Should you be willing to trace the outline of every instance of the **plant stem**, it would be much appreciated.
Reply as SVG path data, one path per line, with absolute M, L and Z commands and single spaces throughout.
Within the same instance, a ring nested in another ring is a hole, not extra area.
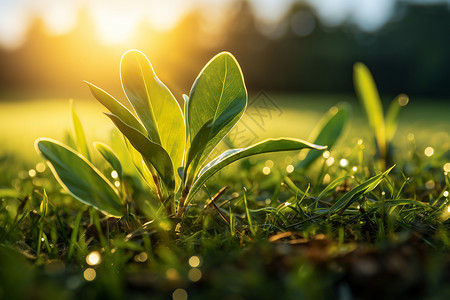
M 187 195 L 189 194 L 190 189 L 190 185 L 187 185 L 182 191 L 179 201 L 177 211 L 177 218 L 181 218 L 183 216 L 185 208 L 186 208 L 186 203 L 185 203 Z

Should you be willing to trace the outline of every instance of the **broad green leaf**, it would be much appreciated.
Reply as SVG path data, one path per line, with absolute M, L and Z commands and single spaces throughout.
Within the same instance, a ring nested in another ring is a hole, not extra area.
M 162 146 L 168 153 L 173 163 L 173 168 L 174 172 L 181 166 L 183 158 L 185 145 L 185 124 L 181 109 L 175 98 L 167 87 L 159 80 L 154 71 L 150 62 L 144 54 L 136 50 L 130 50 L 123 55 L 121 62 L 121 77 L 123 88 L 136 113 L 147 130 L 150 140 Z
M 244 112 L 247 102 L 247 93 L 243 78 L 242 72 L 235 58 L 229 52 L 222 52 L 210 60 L 197 77 L 191 89 L 187 109 L 187 120 L 189 131 L 189 137 L 193 153 L 188 154 L 191 158 L 195 158 L 196 164 L 191 166 L 189 160 L 185 167 L 191 167 L 191 174 L 195 175 L 196 171 L 205 161 L 211 152 L 239 120 Z M 200 140 L 204 143 L 194 151 L 193 143 Z M 205 138 L 198 137 L 199 134 L 205 135 Z M 203 130 L 207 124 L 209 130 Z
M 123 177 L 123 173 L 122 166 L 117 156 L 111 148 L 105 144 L 99 142 L 95 142 L 94 145 L 95 148 L 110 165 L 118 174 L 119 178 L 122 179 Z
M 269 139 L 245 148 L 227 150 L 218 157 L 213 160 L 201 170 L 198 178 L 193 185 L 188 196 L 188 200 L 198 192 L 198 191 L 209 178 L 218 171 L 231 163 L 243 158 L 259 154 L 267 153 L 271 152 L 288 151 L 305 149 L 312 149 L 321 150 L 326 149 L 326 147 L 312 144 L 298 139 L 293 139 L 281 138 L 279 139 Z
M 141 155 L 149 168 L 154 168 L 163 182 L 170 195 L 174 191 L 175 185 L 174 169 L 168 153 L 158 144 L 153 142 L 137 130 L 129 126 L 116 116 L 112 114 L 105 114 L 111 119 L 116 126 L 127 138 L 133 146 Z
M 188 113 L 189 113 L 188 106 L 189 100 L 189 96 L 185 94 L 182 95 L 184 102 L 184 111 L 185 127 L 186 131 L 185 136 L 186 142 L 185 149 L 189 149 L 190 147 L 189 130 Z M 186 152 L 185 153 L 186 155 Z
M 333 205 L 329 210 L 330 212 L 334 213 L 338 211 L 342 211 L 344 210 L 364 195 L 376 188 L 387 175 L 395 166 L 393 166 L 384 172 L 369 179 L 363 183 L 356 187 L 351 190 L 345 194 L 337 201 Z
M 153 175 L 148 168 L 141 154 L 130 144 L 129 140 L 125 138 L 126 148 L 128 149 L 128 153 L 130 158 L 132 162 L 139 174 L 154 193 L 156 193 L 157 189 L 156 185 L 154 181 Z M 156 173 L 155 176 L 157 176 Z
M 91 159 L 89 149 L 83 128 L 82 127 L 80 120 L 75 110 L 74 105 L 72 99 L 70 102 L 72 116 L 73 128 L 73 132 L 78 152 L 85 157 L 90 161 L 91 161 Z
M 326 145 L 329 151 L 334 145 L 343 132 L 344 127 L 348 120 L 350 108 L 348 104 L 344 103 L 336 107 L 331 107 L 328 111 L 323 117 L 319 123 L 316 127 L 313 134 L 308 140 L 312 140 L 314 144 L 322 145 Z M 312 163 L 319 157 L 320 157 L 323 151 L 309 151 L 305 158 L 297 166 L 301 168 L 306 168 Z
M 385 122 L 386 128 L 386 138 L 387 142 L 391 142 L 393 138 L 397 129 L 398 121 L 398 116 L 402 106 L 406 105 L 406 104 L 409 100 L 408 101 L 408 96 L 404 94 L 400 94 L 392 101 L 387 111 L 386 116 Z
M 124 211 L 124 205 L 115 188 L 88 160 L 71 149 L 60 143 L 51 139 L 41 138 L 36 141 L 36 150 L 47 160 L 54 175 L 64 189 L 70 193 L 76 199 L 101 211 L 108 215 L 119 217 L 123 215 Z
M 88 82 L 87 83 L 93 96 L 113 114 L 120 118 L 124 122 L 129 126 L 134 128 L 143 134 L 147 136 L 147 131 L 137 118 L 121 103 L 113 97 L 106 92 L 94 85 Z
M 383 157 L 386 152 L 386 146 L 385 125 L 382 104 L 375 82 L 368 68 L 362 63 L 356 63 L 354 66 L 354 83 L 357 94 L 364 107 L 370 125 L 375 134 L 380 153 Z

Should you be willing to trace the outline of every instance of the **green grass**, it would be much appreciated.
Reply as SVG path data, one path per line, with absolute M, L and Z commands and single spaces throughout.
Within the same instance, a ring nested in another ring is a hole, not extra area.
M 12 153 L 28 163 L 35 163 L 40 160 L 34 149 L 34 141 L 41 136 L 63 140 L 67 131 L 71 130 L 69 99 L 33 99 L 28 100 L 5 99 L 0 100 L 0 115 L 1 125 L 0 138 L 2 142 L 0 153 Z M 350 102 L 353 112 L 345 136 L 341 141 L 345 142 L 361 138 L 370 139 L 370 132 L 362 111 L 354 96 L 316 95 L 302 95 L 268 94 L 280 106 L 281 114 L 274 112 L 272 118 L 265 118 L 265 123 L 262 128 L 254 123 L 248 116 L 244 115 L 243 119 L 255 133 L 247 133 L 247 139 L 255 137 L 259 140 L 270 137 L 279 136 L 289 136 L 298 138 L 307 139 L 316 124 L 324 113 L 332 106 L 340 102 Z M 396 135 L 397 146 L 401 146 L 407 142 L 409 133 L 413 133 L 420 146 L 438 147 L 450 143 L 448 111 L 442 108 L 444 102 L 430 99 L 411 99 L 410 103 L 401 113 L 399 119 L 400 126 Z M 107 117 L 101 114 L 106 110 L 93 99 L 75 99 L 75 105 L 85 128 L 87 137 L 89 141 L 97 140 L 107 142 L 113 125 Z M 236 146 L 247 146 L 244 140 L 237 140 Z M 254 97 L 256 93 L 250 93 L 249 100 Z
M 353 198 L 348 192 L 381 172 L 374 165 L 374 144 L 363 114 L 352 97 L 293 95 L 270 95 L 281 106 L 281 112 L 260 126 L 247 116 L 242 119 L 254 132 L 247 139 L 230 141 L 237 146 L 247 146 L 248 139 L 256 135 L 258 140 L 281 135 L 306 139 L 324 112 L 339 101 L 349 101 L 353 109 L 351 120 L 344 135 L 331 153 L 335 163 L 330 164 L 322 157 L 307 170 L 296 169 L 290 174 L 286 168 L 297 163 L 306 154 L 295 152 L 265 155 L 234 164 L 215 175 L 191 205 L 182 221 L 158 217 L 153 219 L 154 211 L 147 204 L 146 188 L 131 178 L 127 179 L 134 203 L 133 212 L 120 219 L 106 219 L 100 213 L 81 204 L 62 190 L 47 168 L 35 166 L 40 160 L 34 153 L 33 140 L 41 135 L 64 140 L 64 130 L 70 130 L 70 113 L 68 101 L 0 102 L 0 109 L 1 130 L 2 146 L 0 163 L 0 299 L 100 299 L 186 299 L 209 299 L 216 297 L 227 299 L 335 299 L 399 297 L 445 299 L 450 295 L 449 279 L 450 214 L 447 207 L 450 176 L 444 174 L 443 166 L 450 161 L 449 118 L 441 103 L 412 101 L 400 114 L 399 128 L 394 143 L 395 168 L 372 190 Z M 107 142 L 112 126 L 100 113 L 101 109 L 94 101 L 75 101 L 89 141 L 100 140 Z M 340 199 L 352 200 L 348 208 L 333 213 L 328 210 Z M 91 266 L 86 259 L 97 250 L 101 257 L 101 263 Z M 230 186 L 221 197 L 205 207 L 206 203 L 224 186 Z M 434 153 L 429 157 L 424 154 L 425 147 L 433 147 Z M 349 162 L 345 167 L 339 162 L 344 158 Z M 111 171 L 105 164 L 101 171 Z M 270 174 L 264 174 L 264 168 L 269 168 Z

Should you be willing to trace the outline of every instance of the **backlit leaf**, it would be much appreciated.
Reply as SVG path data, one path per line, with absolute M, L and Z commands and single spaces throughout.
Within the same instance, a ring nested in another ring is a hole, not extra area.
M 158 144 L 153 142 L 137 130 L 129 126 L 116 116 L 112 114 L 106 114 L 114 123 L 119 130 L 124 134 L 133 146 L 141 155 L 149 168 L 154 168 L 162 180 L 169 193 L 173 192 L 175 186 L 175 182 L 173 166 L 170 158 L 167 152 Z
M 193 185 L 188 196 L 188 200 L 205 184 L 208 179 L 218 171 L 228 165 L 240 159 L 254 155 L 272 152 L 287 151 L 306 149 L 314 149 L 321 150 L 326 149 L 326 147 L 312 144 L 298 139 L 293 139 L 281 138 L 279 139 L 269 139 L 245 148 L 227 150 L 218 157 L 213 160 L 201 170 L 198 178 Z
M 159 80 L 154 71 L 150 62 L 144 54 L 136 50 L 129 50 L 123 56 L 121 62 L 121 77 L 123 88 L 136 113 L 147 130 L 149 139 L 155 143 L 160 144 L 168 153 L 173 163 L 173 168 L 174 172 L 181 166 L 184 154 L 185 140 L 185 124 L 181 109 L 178 103 L 168 88 Z
M 124 209 L 124 205 L 115 188 L 88 160 L 71 149 L 60 143 L 51 139 L 41 138 L 36 141 L 36 149 L 49 163 L 50 168 L 62 187 L 78 200 L 99 210 L 108 215 L 119 217 L 123 215 Z
M 209 61 L 200 73 L 194 83 L 190 92 L 187 108 L 187 120 L 189 131 L 189 137 L 192 147 L 188 156 L 189 158 L 186 166 L 191 168 L 191 174 L 195 174 L 200 167 L 205 161 L 211 152 L 239 120 L 244 112 L 247 102 L 247 93 L 243 78 L 242 72 L 235 58 L 229 52 L 222 52 Z M 201 141 L 201 147 L 197 147 L 193 145 L 194 141 Z M 199 137 L 198 134 L 205 135 L 205 137 Z M 189 165 L 195 160 L 195 164 Z
M 375 133 L 375 135 L 380 152 L 383 157 L 386 153 L 386 144 L 385 125 L 382 104 L 375 82 L 368 68 L 363 63 L 356 63 L 354 66 L 354 83 L 357 95 L 364 107 L 370 125 Z
M 110 165 L 118 174 L 119 178 L 122 179 L 123 175 L 122 166 L 117 156 L 111 148 L 105 144 L 99 142 L 95 142 L 94 145 L 95 148 Z

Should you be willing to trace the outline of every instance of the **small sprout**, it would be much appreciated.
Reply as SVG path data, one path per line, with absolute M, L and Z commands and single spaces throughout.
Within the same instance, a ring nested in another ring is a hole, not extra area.
M 289 165 L 286 167 L 286 171 L 289 173 L 292 173 L 294 170 L 294 166 L 293 165 Z
M 92 266 L 94 265 L 98 265 L 101 261 L 101 256 L 100 252 L 96 251 L 92 251 L 86 258 L 86 262 L 90 265 Z
M 92 268 L 88 268 L 84 271 L 83 275 L 85 279 L 85 280 L 89 281 L 93 281 L 96 277 L 96 271 Z
M 263 174 L 265 175 L 269 175 L 271 171 L 271 169 L 270 168 L 266 166 L 266 167 L 263 168 Z
M 344 158 L 340 160 L 340 165 L 343 167 L 347 167 L 348 165 L 348 160 Z
M 424 152 L 426 156 L 431 157 L 434 153 L 434 149 L 431 147 L 427 147 Z

